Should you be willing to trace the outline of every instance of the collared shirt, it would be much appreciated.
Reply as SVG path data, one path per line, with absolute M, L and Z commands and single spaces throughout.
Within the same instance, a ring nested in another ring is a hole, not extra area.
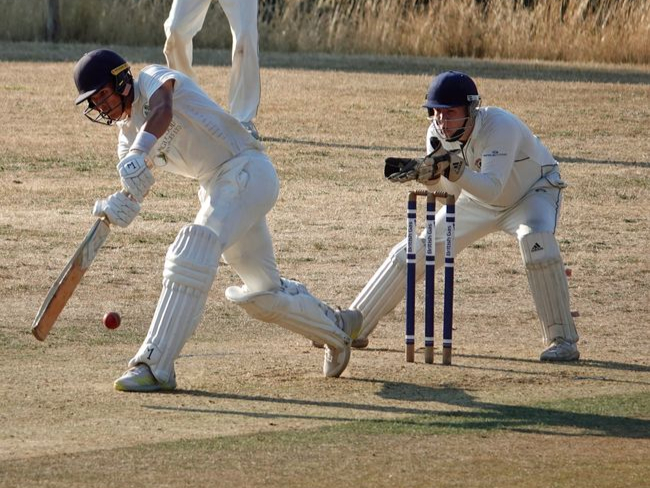
M 453 183 L 441 177 L 441 186 L 446 191 L 459 195 L 461 188 L 470 198 L 490 207 L 501 208 L 508 207 L 518 202 L 551 167 L 557 167 L 557 163 L 550 152 L 522 121 L 513 114 L 499 107 L 485 107 L 479 109 L 470 139 L 465 144 L 447 143 L 432 123 L 427 132 L 427 154 L 433 150 L 429 139 L 433 136 L 438 138 L 447 150 L 456 150 L 458 155 L 464 159 L 467 165 L 460 179 Z
M 155 164 L 164 170 L 201 181 L 209 179 L 224 162 L 249 149 L 264 150 L 262 144 L 253 138 L 241 124 L 208 96 L 192 79 L 181 73 L 159 65 L 151 65 L 144 68 L 134 82 L 134 98 L 130 117 L 117 123 L 120 130 L 118 145 L 118 156 L 121 160 L 128 152 L 138 132 L 147 120 L 150 98 L 165 82 L 171 79 L 175 80 L 173 92 L 173 118 L 166 132 L 157 141 L 150 154 Z

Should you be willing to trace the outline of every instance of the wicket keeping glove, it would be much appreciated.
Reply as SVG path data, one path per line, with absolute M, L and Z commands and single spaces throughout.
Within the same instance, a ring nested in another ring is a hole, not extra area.
M 100 217 L 105 216 L 111 224 L 117 225 L 120 227 L 127 227 L 133 221 L 140 211 L 140 204 L 136 201 L 130 198 L 125 192 L 119 191 L 105 199 L 96 201 L 92 213 L 96 216 Z
M 430 184 L 441 176 L 448 165 L 449 157 L 450 153 L 445 150 L 437 139 L 432 138 L 433 151 L 423 158 L 404 158 L 390 157 L 385 160 L 384 176 L 390 181 L 401 183 L 414 180 L 424 184 Z

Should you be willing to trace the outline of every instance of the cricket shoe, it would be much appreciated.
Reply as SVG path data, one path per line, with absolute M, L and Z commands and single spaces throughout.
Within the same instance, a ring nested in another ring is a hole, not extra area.
M 136 392 L 144 392 L 167 391 L 175 389 L 176 385 L 175 374 L 173 374 L 169 382 L 161 382 L 155 378 L 147 364 L 140 363 L 126 371 L 123 375 L 114 382 L 114 388 L 119 391 Z
M 255 125 L 252 121 L 249 121 L 245 122 L 240 122 L 249 133 L 252 137 L 259 141 L 261 141 L 261 137 Z
M 571 343 L 562 338 L 556 338 L 547 349 L 542 352 L 540 356 L 540 361 L 574 361 L 579 359 L 580 354 L 575 343 Z
M 363 321 L 362 313 L 358 310 L 350 309 L 351 310 L 336 311 L 336 318 L 337 326 L 349 336 L 350 340 L 345 344 L 343 348 L 335 348 L 326 344 L 324 347 L 325 351 L 323 367 L 323 374 L 327 377 L 339 377 L 348 365 L 351 353 L 351 343 L 358 335 L 361 329 Z

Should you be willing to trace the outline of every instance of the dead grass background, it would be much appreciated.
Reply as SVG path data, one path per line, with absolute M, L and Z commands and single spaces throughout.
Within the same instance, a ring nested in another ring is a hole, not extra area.
M 536 361 L 541 348 L 537 321 L 515 242 L 496 234 L 467 249 L 457 260 L 454 366 L 424 366 L 420 350 L 413 365 L 403 363 L 403 307 L 398 307 L 378 328 L 367 351 L 355 351 L 343 379 L 327 381 L 320 376 L 322 354 L 300 337 L 250 319 L 223 298 L 225 287 L 238 281 L 226 265 L 220 268 L 202 324 L 176 364 L 180 387 L 176 394 L 117 394 L 111 386 L 143 339 L 159 292 L 164 252 L 182 225 L 192 219 L 197 209 L 194 183 L 162 173 L 138 220 L 126 230 L 115 229 L 45 344 L 34 341 L 28 328 L 47 290 L 93 221 L 90 212 L 94 200 L 117 190 L 114 129 L 88 123 L 73 104 L 72 62 L 87 46 L 0 45 L 3 59 L 31 59 L 35 61 L 0 61 L 0 219 L 1 375 L 0 486 L 193 486 L 204 485 L 331 486 L 427 486 L 445 476 L 442 486 L 640 486 L 648 477 L 650 363 L 648 353 L 650 133 L 649 69 L 590 64 L 514 63 L 446 59 L 274 54 L 264 58 L 262 104 L 257 122 L 282 181 L 281 197 L 270 217 L 279 265 L 286 276 L 302 279 L 321 299 L 346 307 L 403 234 L 405 186 L 388 185 L 381 177 L 386 155 L 421 155 L 427 121 L 419 106 L 431 75 L 441 69 L 460 68 L 475 77 L 486 104 L 503 106 L 523 118 L 555 153 L 570 184 L 557 237 L 573 277 L 570 284 L 584 359 L 577 364 L 549 365 Z M 228 53 L 197 52 L 199 78 L 208 92 L 223 104 L 227 91 Z M 159 49 L 119 49 L 139 69 L 145 61 L 160 60 Z M 121 312 L 124 324 L 115 331 L 104 330 L 100 319 L 107 309 Z
M 650 64 L 650 0 L 641 0 L 260 0 L 258 11 L 261 51 L 346 53 L 443 57 L 467 57 L 497 59 L 536 59 L 558 61 Z M 172 0 L 58 0 L 60 15 L 59 42 L 67 42 L 143 46 L 162 46 L 164 41 L 163 23 L 169 12 Z M 47 0 L 3 0 L 0 21 L 0 41 L 47 41 Z M 197 48 L 231 49 L 230 25 L 217 1 L 211 3 L 203 28 L 194 40 Z

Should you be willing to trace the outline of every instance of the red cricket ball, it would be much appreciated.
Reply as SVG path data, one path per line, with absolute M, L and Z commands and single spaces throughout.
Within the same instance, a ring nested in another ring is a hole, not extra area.
M 103 318 L 103 323 L 106 328 L 111 329 L 115 329 L 119 327 L 121 322 L 121 318 L 118 312 L 107 312 Z

